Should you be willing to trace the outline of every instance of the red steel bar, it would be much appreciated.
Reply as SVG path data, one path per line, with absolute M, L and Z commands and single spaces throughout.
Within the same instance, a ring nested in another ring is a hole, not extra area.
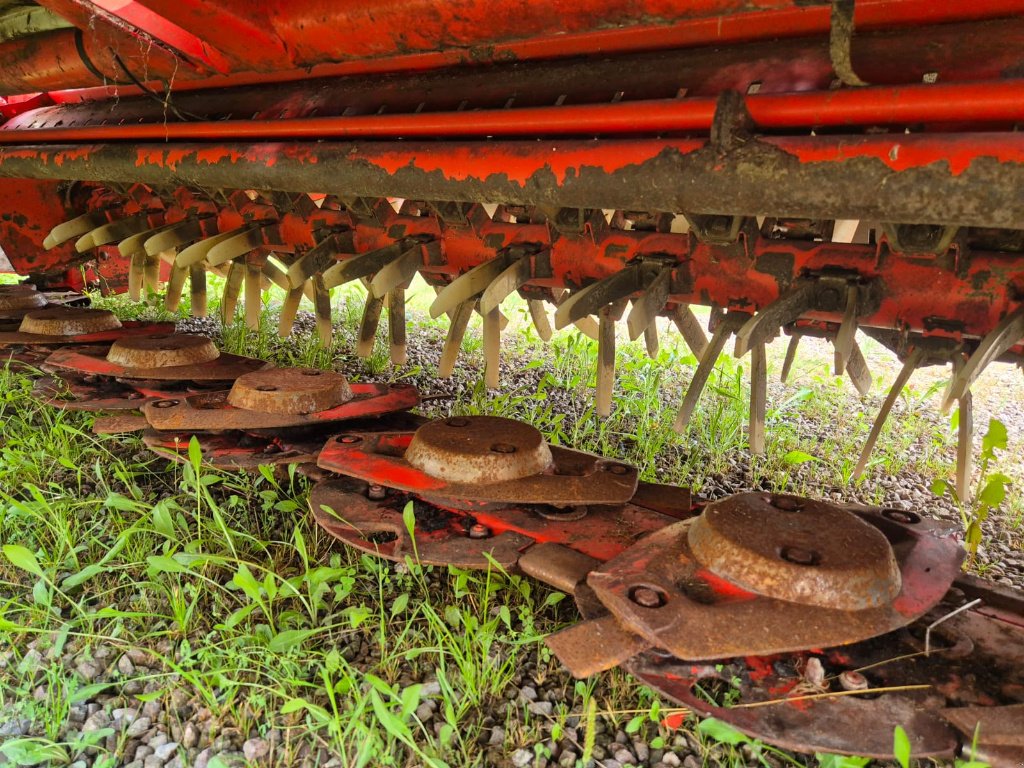
M 133 141 L 324 139 L 460 137 L 465 138 L 673 133 L 709 130 L 715 113 L 715 98 L 687 98 L 682 99 L 457 112 L 233 121 L 172 122 L 55 128 L 0 130 L 0 145 L 20 144 Z M 1004 123 L 1024 120 L 1024 80 L 998 82 L 942 84 L 746 96 L 747 109 L 759 127 L 770 129 L 957 122 Z
M 147 62 L 129 61 L 138 76 L 173 78 L 177 89 L 279 82 L 310 77 L 425 70 L 447 66 L 624 53 L 828 34 L 830 26 L 829 2 L 705 0 L 684 4 L 663 0 L 587 0 L 578 4 L 547 0 L 520 4 L 512 14 L 503 0 L 462 0 L 456 4 L 438 0 L 362 0 L 340 3 L 329 0 L 232 0 L 215 4 L 161 0 L 132 1 L 133 14 L 149 9 L 145 31 L 132 26 L 127 19 L 95 21 L 83 0 L 43 0 L 39 3 L 60 12 L 85 31 L 89 50 L 114 48 L 124 56 L 140 52 L 140 39 L 163 43 L 146 50 Z M 1024 0 L 978 0 L 969 4 L 952 0 L 859 0 L 854 13 L 858 31 L 1008 17 L 1024 13 Z M 227 74 L 217 75 L 177 64 L 167 54 L 183 31 L 226 56 Z M 76 49 L 64 40 L 52 56 L 71 64 L 65 84 L 56 87 L 48 77 L 36 89 L 65 90 L 103 85 L 101 79 L 82 69 Z M 11 82 L 0 72 L 0 94 L 31 86 L 31 77 Z M 20 42 L 14 40 L 3 60 L 18 61 Z M 124 73 L 102 67 L 103 74 L 124 81 Z M 120 95 L 135 95 L 138 89 L 120 85 Z M 110 95 L 113 90 L 102 88 L 89 96 Z M 156 18 L 168 21 L 163 33 Z M 91 45 L 93 36 L 103 45 Z

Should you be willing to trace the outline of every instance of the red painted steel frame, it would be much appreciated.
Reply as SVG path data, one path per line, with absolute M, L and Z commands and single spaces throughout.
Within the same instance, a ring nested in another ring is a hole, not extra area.
M 244 120 L 108 125 L 78 127 L 0 130 L 0 144 L 71 143 L 99 141 L 160 141 L 458 137 L 482 139 L 489 137 L 674 133 L 710 130 L 717 106 L 715 98 L 687 98 L 671 101 L 665 100 L 491 110 L 338 117 L 319 117 L 267 120 Z M 973 123 L 1010 123 L 1024 119 L 1024 79 L 1000 82 L 918 85 L 895 88 L 868 88 L 820 92 L 752 95 L 746 97 L 746 107 L 760 129 L 955 122 L 969 119 Z
M 308 77 L 425 70 L 448 66 L 726 44 L 783 37 L 829 34 L 830 3 L 775 0 L 741 3 L 734 0 L 701 0 L 683 5 L 669 0 L 590 0 L 582 6 L 549 0 L 520 4 L 512 14 L 503 0 L 412 0 L 333 2 L 329 0 L 222 0 L 216 4 L 187 0 L 133 0 L 100 13 L 88 0 L 41 0 L 40 4 L 60 13 L 86 32 L 85 48 L 95 70 L 98 66 L 105 77 L 127 83 L 126 73 L 110 58 L 110 50 L 117 51 L 139 77 L 174 79 L 177 89 L 302 79 Z M 1022 0 L 979 0 L 970 4 L 949 0 L 859 0 L 854 17 L 859 30 L 1009 17 L 1024 11 Z M 104 84 L 81 61 L 73 35 L 53 35 L 50 46 L 63 65 L 47 67 L 34 89 L 73 89 Z M 26 54 L 17 40 L 4 51 L 4 61 L 19 62 Z M 20 79 L 24 87 L 32 86 L 33 75 L 23 71 Z M 63 86 L 55 76 L 57 68 L 68 71 Z M 120 95 L 139 92 L 129 85 Z M 229 73 L 211 76 L 210 69 Z

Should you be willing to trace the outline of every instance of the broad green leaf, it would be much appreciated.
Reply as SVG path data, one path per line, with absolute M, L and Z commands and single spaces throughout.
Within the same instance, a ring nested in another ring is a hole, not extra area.
M 906 732 L 901 726 L 897 725 L 894 730 L 894 740 L 893 749 L 894 757 L 902 768 L 909 768 L 911 753 L 911 746 L 909 738 Z
M 1005 485 L 1009 478 L 1005 475 L 1001 473 L 994 473 L 988 479 L 979 494 L 979 501 L 984 504 L 990 507 L 995 508 L 999 506 L 1005 498 L 1006 493 L 1005 489 Z
M 949 483 L 944 479 L 940 478 L 936 478 L 931 484 L 930 489 L 934 495 L 940 497 L 944 496 L 949 487 Z
M 1007 446 L 1008 437 L 1005 425 L 997 419 L 994 418 L 990 420 L 988 429 L 982 440 L 982 451 L 990 453 L 997 449 L 1004 450 Z
M 309 637 L 317 633 L 319 629 L 311 629 L 301 630 L 293 629 L 280 632 L 272 638 L 268 644 L 268 650 L 279 653 L 300 646 Z
M 188 454 L 190 462 L 193 466 L 198 468 L 202 462 L 202 450 L 199 442 L 196 436 L 193 435 L 189 441 Z
M 42 578 L 44 573 L 35 556 L 29 549 L 21 545 L 13 544 L 9 544 L 2 547 L 3 554 L 13 565 L 19 568 Z
M 403 522 L 410 538 L 415 536 L 415 525 L 416 521 L 415 516 L 414 505 L 412 501 L 409 501 L 405 506 L 403 510 Z
M 749 741 L 749 738 L 744 734 L 730 725 L 714 718 L 708 718 L 700 722 L 697 727 L 698 732 L 704 736 L 716 742 L 732 745 L 738 745 Z
M 95 576 L 109 571 L 109 569 L 98 563 L 94 563 L 85 567 L 77 573 L 70 575 L 64 579 L 61 585 L 62 589 L 67 590 L 71 590 L 87 581 Z
M 407 608 L 409 600 L 409 593 L 401 593 L 392 603 L 390 613 L 392 617 L 394 617 L 403 612 Z
M 69 703 L 73 704 L 83 701 L 87 701 L 93 698 L 97 695 L 113 685 L 112 683 L 95 683 L 77 688 L 68 698 Z
M 783 456 L 783 463 L 791 465 L 797 465 L 812 461 L 818 461 L 817 457 L 805 452 L 797 450 L 792 450 Z
M 147 563 L 151 571 L 159 573 L 184 573 L 189 570 L 172 557 L 161 555 L 147 556 Z
M 63 747 L 47 739 L 37 738 L 20 738 L 7 741 L 0 745 L 0 753 L 9 761 L 19 766 L 32 766 L 47 763 L 56 763 L 63 764 L 69 762 L 69 756 Z
M 251 599 L 255 601 L 260 601 L 262 586 L 253 575 L 251 571 L 245 563 L 240 563 L 232 579 L 232 583 L 238 587 Z
M 871 762 L 871 758 L 856 756 L 840 755 L 828 753 L 817 753 L 816 757 L 821 768 L 863 768 Z

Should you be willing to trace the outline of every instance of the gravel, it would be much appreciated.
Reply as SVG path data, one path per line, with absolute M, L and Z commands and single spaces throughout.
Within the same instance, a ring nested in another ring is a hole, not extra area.
M 86 655 L 76 656 L 71 642 L 62 661 L 83 684 L 117 682 L 72 705 L 59 736 L 69 741 L 75 733 L 95 734 L 112 727 L 104 746 L 119 756 L 116 765 L 131 768 L 170 768 L 286 764 L 335 767 L 342 764 L 313 743 L 303 744 L 282 762 L 281 731 L 265 731 L 252 724 L 243 732 L 235 722 L 216 722 L 198 697 L 184 688 L 162 695 L 169 672 L 148 649 L 121 649 L 101 644 Z M 576 716 L 566 716 L 563 703 L 572 692 L 573 682 L 564 673 L 552 674 L 549 666 L 530 661 L 522 666 L 503 698 L 491 703 L 481 740 L 489 754 L 488 765 L 545 766 L 575 766 L 583 751 L 583 727 Z M 646 722 L 639 733 L 627 734 L 620 719 L 600 715 L 592 757 L 603 767 L 635 766 L 700 768 L 715 761 L 688 732 L 675 732 L 656 747 L 651 742 L 659 734 L 653 724 Z M 793 480 L 814 489 L 814 495 L 837 501 L 865 500 L 878 494 L 884 504 L 922 509 L 953 526 L 960 526 L 959 510 L 947 499 L 936 499 L 930 490 L 931 478 L 907 470 L 893 476 L 874 476 L 865 485 L 839 487 L 820 482 L 812 464 L 793 467 Z M 472 391 L 479 379 L 479 360 L 471 359 L 450 381 L 434 381 L 427 372 L 435 367 L 444 338 L 434 329 L 412 332 L 406 381 L 418 385 L 429 399 L 426 410 L 443 414 L 451 399 Z M 987 383 L 975 390 L 976 423 L 983 424 L 993 412 L 1007 425 L 1012 445 L 1024 443 L 1024 409 L 1019 398 L 1021 376 L 1016 370 L 995 368 Z M 977 564 L 987 576 L 1000 583 L 1024 586 L 1024 559 L 1020 534 L 995 516 L 987 522 Z M 699 493 L 707 500 L 751 489 L 751 457 L 738 451 L 724 472 L 708 478 Z M 424 680 L 421 694 L 415 715 L 427 728 L 442 728 L 435 700 L 442 690 L 437 680 Z M 10 705 L 0 705 L 0 740 L 40 734 L 37 724 L 20 717 Z M 549 391 L 549 403 L 566 413 L 566 434 L 584 408 L 585 393 Z M 501 379 L 524 392 L 536 387 L 543 372 L 505 361 Z M 178 331 L 220 336 L 219 322 L 212 318 L 192 318 L 179 323 Z M 537 742 L 509 749 L 525 718 L 539 720 Z M 349 648 L 338 648 L 345 660 L 357 664 L 373 657 L 368 644 L 356 638 Z M 31 643 L 20 665 L 23 670 L 40 669 L 49 661 Z M 99 761 L 94 747 L 72 756 L 71 768 L 89 768 Z M 336 368 L 354 376 L 364 372 L 358 360 L 342 355 L 335 362 Z M 831 348 L 806 340 L 800 351 L 830 359 Z M 792 394 L 798 382 L 786 386 L 771 384 L 769 403 Z M 876 410 L 884 391 L 863 402 L 851 395 L 849 407 Z M 781 766 L 776 757 L 748 754 L 750 766 Z M 296 324 L 300 334 L 312 332 L 315 320 L 307 313 L 299 313 Z M 790 427 L 811 435 L 823 425 L 803 422 L 797 417 Z M 877 371 L 890 362 L 871 353 L 868 360 Z M 934 413 L 923 416 L 941 427 L 944 418 Z M 552 724 L 560 721 L 561 735 L 552 738 Z M 0 650 L 0 676 L 9 662 Z M 173 652 L 169 643 L 160 653 Z M 900 404 L 892 419 L 900 419 Z

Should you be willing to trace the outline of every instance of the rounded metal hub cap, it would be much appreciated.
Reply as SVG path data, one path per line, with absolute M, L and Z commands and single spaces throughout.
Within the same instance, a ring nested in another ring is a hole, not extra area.
M 695 560 L 716 575 L 751 592 L 786 601 L 842 610 L 862 610 L 889 605 L 902 588 L 900 570 L 890 545 L 881 532 L 852 513 L 828 504 L 790 496 L 747 492 L 710 505 L 690 528 L 687 539 Z
M 107 361 L 129 368 L 162 368 L 201 364 L 217 359 L 220 353 L 215 344 L 205 336 L 181 334 L 170 334 L 142 337 L 125 337 L 114 342 L 107 355 Z
M 473 483 L 488 484 L 519 479 L 542 473 L 552 465 L 552 453 L 538 430 L 531 426 L 514 420 L 488 416 L 454 417 L 429 423 L 417 430 L 405 454 L 406 462 L 432 476 L 450 483 Z
M 115 315 L 108 310 L 86 308 L 55 307 L 27 313 L 24 317 L 19 328 L 20 332 L 51 336 L 70 336 L 115 330 L 121 327 L 121 323 Z
M 38 292 L 34 286 L 23 284 L 7 286 L 0 286 L 0 311 L 13 311 L 37 308 L 46 306 L 47 302 L 46 296 Z
M 252 372 L 239 377 L 233 385 L 226 401 L 234 407 L 258 412 L 301 415 L 325 411 L 348 402 L 354 397 L 347 380 L 342 374 L 310 368 L 287 368 Z

